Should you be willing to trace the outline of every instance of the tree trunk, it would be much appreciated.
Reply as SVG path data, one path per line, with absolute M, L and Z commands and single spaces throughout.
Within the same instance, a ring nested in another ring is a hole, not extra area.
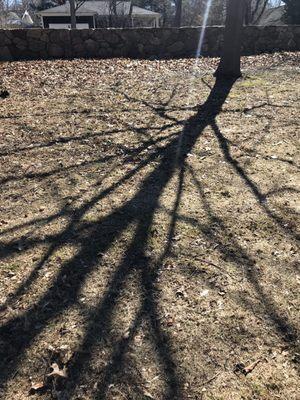
M 245 25 L 250 25 L 252 11 L 251 6 L 252 5 L 251 0 L 247 0 L 249 1 L 246 1 L 245 10 L 245 16 L 244 21 Z
M 263 1 L 265 2 L 261 3 L 261 8 L 259 12 L 258 11 L 256 16 L 256 14 L 253 14 L 253 20 L 252 24 L 255 25 L 257 25 L 263 14 L 267 7 L 269 0 L 265 0 Z
M 70 5 L 70 9 L 71 25 L 71 29 L 76 29 L 76 11 L 75 0 L 69 0 Z
M 131 1 L 129 12 L 128 19 L 129 19 L 128 23 L 130 27 L 133 27 L 133 18 L 132 20 L 133 5 Z
M 226 13 L 226 17 L 223 48 L 222 55 L 219 65 L 215 73 L 215 77 L 226 78 L 237 78 L 241 76 L 240 62 L 241 56 L 242 35 L 244 18 L 246 9 L 246 0 L 227 0 Z
M 175 5 L 176 3 L 176 9 L 174 21 L 174 26 L 179 27 L 181 26 L 182 12 L 182 0 L 176 0 Z

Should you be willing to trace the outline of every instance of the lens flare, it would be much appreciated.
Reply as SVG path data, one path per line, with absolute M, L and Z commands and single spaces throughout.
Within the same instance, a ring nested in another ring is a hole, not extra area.
M 196 69 L 198 65 L 198 63 L 202 53 L 203 43 L 204 43 L 205 35 L 206 30 L 211 7 L 212 3 L 212 0 L 207 0 L 207 1 L 204 14 L 203 21 L 200 33 L 197 49 L 195 56 L 195 62 L 193 67 L 192 74 L 191 78 L 189 82 L 189 88 L 187 98 L 187 106 L 190 105 L 191 99 L 192 89 L 193 89 L 196 76 Z M 178 167 L 179 159 L 180 155 L 182 146 L 183 138 L 185 131 L 185 126 L 182 130 L 180 135 L 178 141 L 176 156 L 176 163 Z

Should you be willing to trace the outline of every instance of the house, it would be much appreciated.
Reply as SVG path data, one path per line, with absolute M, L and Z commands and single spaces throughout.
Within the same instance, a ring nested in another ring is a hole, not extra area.
M 117 2 L 117 14 L 112 16 L 110 6 L 108 1 L 91 0 L 83 2 L 76 12 L 76 28 L 78 29 L 107 27 L 111 26 L 130 27 L 159 27 L 160 23 L 161 15 L 155 12 L 135 6 L 131 6 L 131 1 Z M 43 28 L 59 29 L 70 28 L 71 23 L 70 12 L 70 5 L 68 1 L 65 4 L 44 10 L 38 13 L 41 18 Z

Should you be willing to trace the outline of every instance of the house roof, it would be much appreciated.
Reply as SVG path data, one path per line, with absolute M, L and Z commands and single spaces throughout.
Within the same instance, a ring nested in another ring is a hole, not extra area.
M 80 6 L 76 12 L 76 15 L 99 15 L 106 16 L 110 15 L 109 3 L 106 1 L 99 1 L 95 0 L 93 1 L 86 1 Z M 47 9 L 39 12 L 38 14 L 42 16 L 66 16 L 70 15 L 70 6 L 69 1 L 63 5 Z M 117 3 L 117 15 L 128 15 L 130 12 L 131 1 L 126 1 Z M 159 16 L 160 14 L 135 6 L 133 6 L 132 15 L 146 16 Z
M 135 15 L 143 15 L 156 16 L 160 16 L 160 13 L 154 12 L 150 10 L 145 9 L 137 6 L 133 6 L 132 14 Z

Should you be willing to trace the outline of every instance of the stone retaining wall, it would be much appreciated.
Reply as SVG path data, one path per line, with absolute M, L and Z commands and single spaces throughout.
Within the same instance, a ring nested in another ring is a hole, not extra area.
M 141 28 L 137 29 L 97 29 L 75 30 L 32 29 L 8 30 L 0 30 L 0 61 L 39 59 L 60 58 L 98 58 L 121 57 L 144 58 L 166 58 L 193 57 L 196 52 L 201 28 Z M 300 50 L 300 26 L 269 26 L 265 27 L 253 26 L 244 27 L 243 50 L 243 55 L 252 55 L 264 52 L 283 51 L 293 51 Z M 206 56 L 219 56 L 221 51 L 224 27 L 207 27 L 202 53 Z

